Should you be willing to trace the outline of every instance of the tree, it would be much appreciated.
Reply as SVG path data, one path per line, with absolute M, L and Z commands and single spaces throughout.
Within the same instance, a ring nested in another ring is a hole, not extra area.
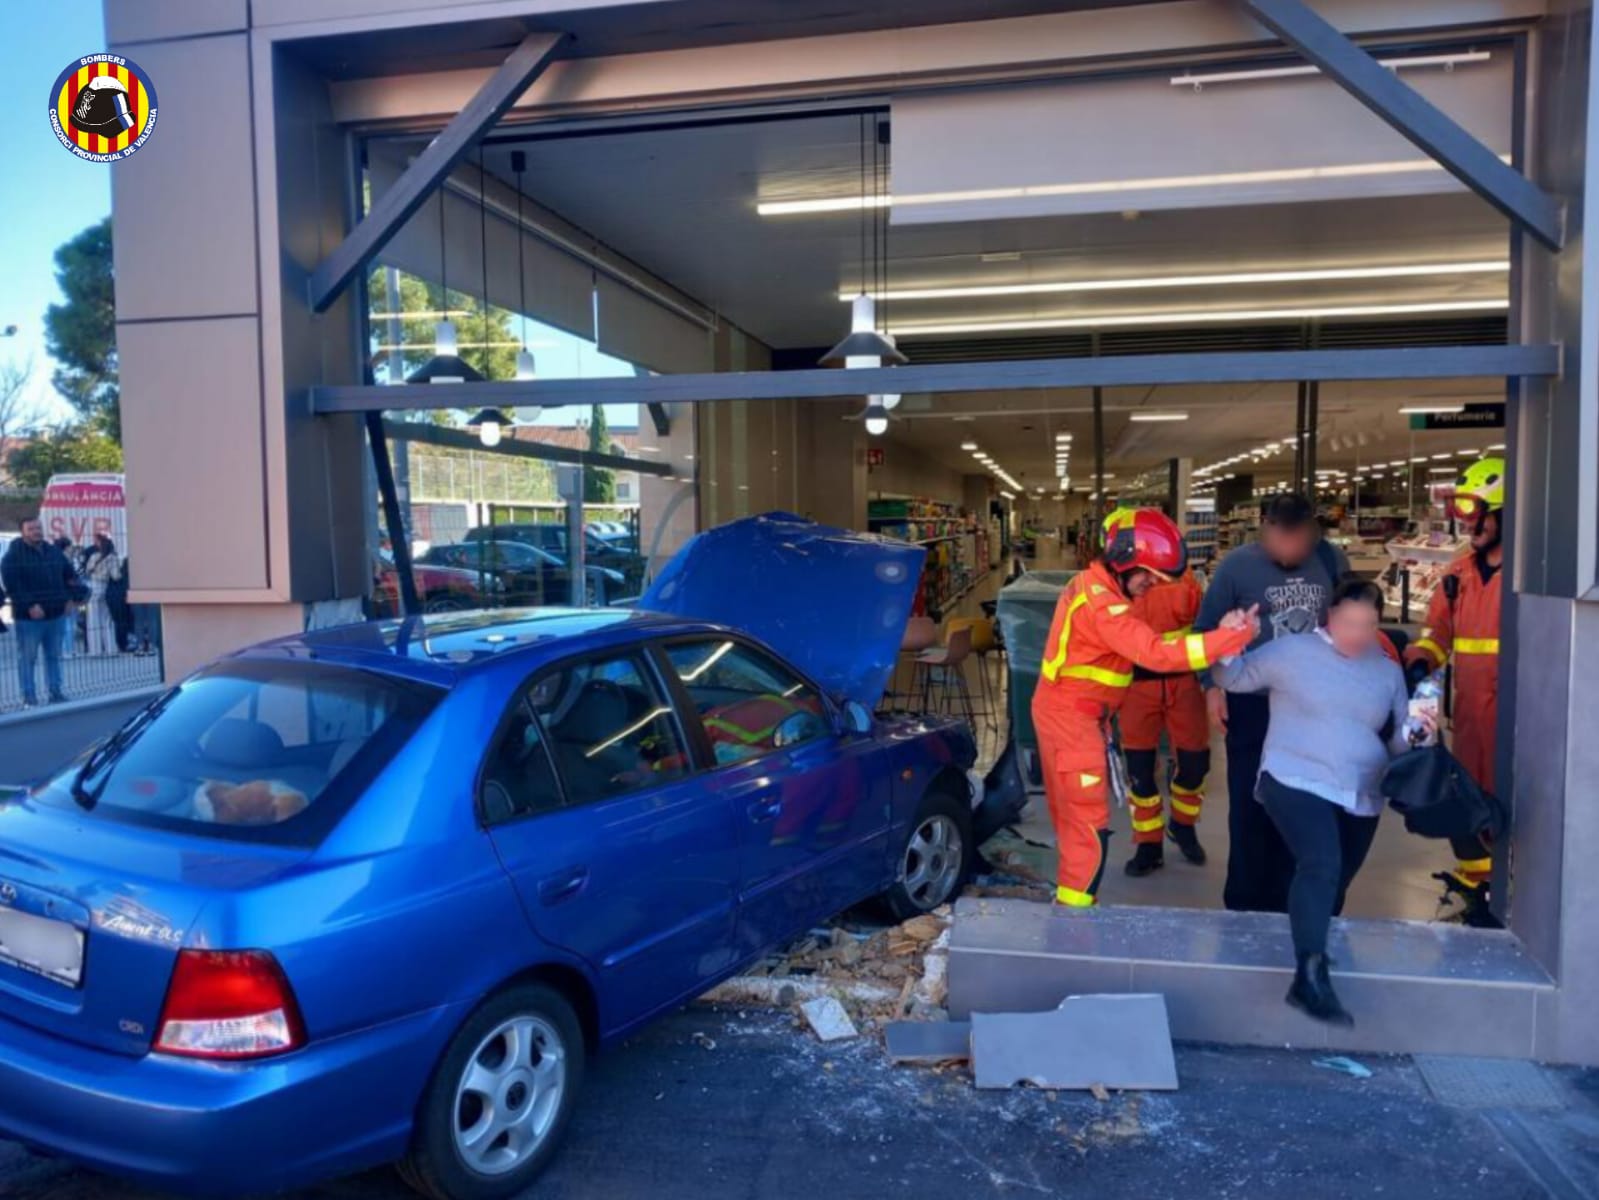
M 382 318 L 372 322 L 374 375 L 380 383 L 397 382 L 391 378 L 392 347 L 398 345 L 403 371 L 407 375 L 424 365 L 434 354 L 436 315 L 442 308 L 439 287 L 399 271 L 398 308 L 390 303 L 387 269 L 378 266 L 369 275 L 369 302 L 373 314 L 400 313 L 398 343 L 393 339 L 393 322 Z M 513 333 L 510 312 L 490 306 L 486 332 L 481 300 L 450 288 L 448 310 L 455 325 L 462 359 L 492 380 L 514 379 L 516 354 L 520 346 Z
M 6 463 L 7 472 L 16 486 L 43 489 L 53 475 L 65 473 L 117 473 L 123 470 L 122 448 L 108 434 L 79 427 L 69 427 L 38 438 L 10 453 Z
M 47 349 L 59 365 L 51 378 L 54 386 L 78 413 L 82 422 L 90 429 L 120 443 L 119 390 L 111 218 L 106 218 L 70 239 L 55 251 L 56 279 L 66 302 L 49 306 L 44 317 Z
M 0 446 L 8 439 L 28 432 L 39 423 L 39 411 L 26 393 L 32 373 L 32 362 L 21 364 L 7 364 L 0 368 Z
M 584 469 L 584 500 L 586 504 L 610 505 L 615 503 L 616 489 L 614 470 L 589 466 Z M 588 434 L 588 450 L 593 453 L 611 454 L 607 420 L 603 404 L 592 405 Z

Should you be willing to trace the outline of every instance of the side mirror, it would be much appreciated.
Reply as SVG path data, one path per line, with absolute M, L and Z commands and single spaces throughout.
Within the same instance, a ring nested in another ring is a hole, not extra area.
M 873 730 L 874 721 L 871 713 L 858 701 L 850 700 L 843 705 L 844 728 L 848 732 L 859 735 L 869 734 Z

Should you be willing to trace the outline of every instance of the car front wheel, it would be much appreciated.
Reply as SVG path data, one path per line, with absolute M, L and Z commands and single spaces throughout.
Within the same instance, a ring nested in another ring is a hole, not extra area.
M 896 881 L 883 898 L 897 919 L 905 920 L 931 911 L 952 900 L 966 880 L 972 859 L 973 844 L 970 813 L 967 806 L 947 792 L 932 791 L 924 798 L 901 849 Z
M 411 1150 L 399 1166 L 403 1178 L 416 1190 L 434 1200 L 503 1200 L 524 1191 L 545 1168 L 558 1149 L 583 1080 L 585 1047 L 580 1024 L 570 1004 L 554 989 L 534 984 L 510 989 L 490 999 L 465 1024 L 449 1046 L 422 1101 Z

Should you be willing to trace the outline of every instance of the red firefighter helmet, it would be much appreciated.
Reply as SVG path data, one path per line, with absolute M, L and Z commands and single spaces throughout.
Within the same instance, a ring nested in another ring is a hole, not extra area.
M 1138 569 L 1147 570 L 1163 579 L 1170 580 L 1182 575 L 1187 566 L 1187 548 L 1181 532 L 1172 520 L 1159 510 L 1146 508 L 1137 510 L 1130 521 L 1124 519 L 1116 528 L 1105 550 L 1105 562 L 1119 574 Z

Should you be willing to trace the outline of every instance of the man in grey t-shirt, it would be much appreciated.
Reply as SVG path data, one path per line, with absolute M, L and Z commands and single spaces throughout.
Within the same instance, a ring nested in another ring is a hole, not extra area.
M 1230 551 L 1217 566 L 1193 626 L 1195 633 L 1215 629 L 1228 611 L 1259 605 L 1260 629 L 1256 646 L 1277 637 L 1312 633 L 1325 622 L 1328 602 L 1338 578 L 1349 569 L 1346 558 L 1333 545 L 1322 541 L 1313 506 L 1304 496 L 1283 493 L 1262 504 L 1260 539 Z M 1230 845 L 1224 902 L 1230 910 L 1284 912 L 1293 871 L 1293 857 L 1262 806 L 1254 798 L 1269 719 L 1269 702 L 1264 695 L 1229 695 L 1212 686 L 1207 674 L 1201 674 L 1211 721 L 1226 734 Z

